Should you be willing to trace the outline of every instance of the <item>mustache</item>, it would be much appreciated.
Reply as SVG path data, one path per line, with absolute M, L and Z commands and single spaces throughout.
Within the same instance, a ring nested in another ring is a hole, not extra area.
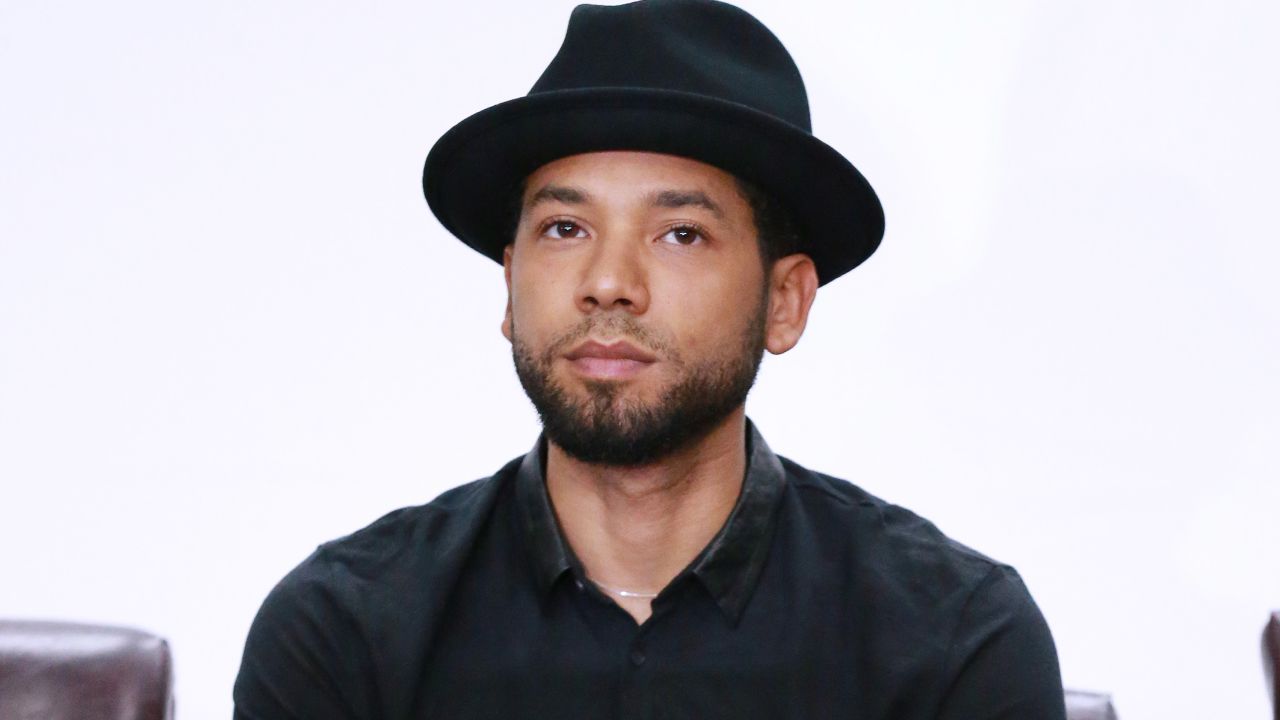
M 631 317 L 614 315 L 599 317 L 587 317 L 550 343 L 544 354 L 544 361 L 548 363 L 554 358 L 562 354 L 571 346 L 588 337 L 611 340 L 625 340 L 669 361 L 679 362 L 679 354 L 675 351 L 673 343 L 667 340 L 665 336 L 647 327 Z

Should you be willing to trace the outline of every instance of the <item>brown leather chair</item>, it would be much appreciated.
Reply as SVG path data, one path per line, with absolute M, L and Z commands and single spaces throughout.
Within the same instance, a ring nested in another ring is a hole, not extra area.
M 1109 695 L 1101 693 L 1067 689 L 1065 693 L 1067 720 L 1117 720 L 1117 715 Z
M 1262 644 L 1263 663 L 1266 676 L 1268 690 L 1271 697 L 1274 718 L 1280 720 L 1280 671 L 1280 627 L 1280 610 L 1272 613 L 1263 633 Z
M 72 623 L 0 620 L 0 718 L 7 720 L 173 720 L 172 658 L 166 640 L 138 630 Z

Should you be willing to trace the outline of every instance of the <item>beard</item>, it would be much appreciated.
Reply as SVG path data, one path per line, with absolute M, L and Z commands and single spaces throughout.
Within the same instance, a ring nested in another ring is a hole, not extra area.
M 513 321 L 511 329 L 513 356 L 518 378 L 539 415 L 547 437 L 570 456 L 584 463 L 631 468 L 651 464 L 701 441 L 732 412 L 744 403 L 762 361 L 768 294 L 764 294 L 737 341 L 719 356 L 686 363 L 670 343 L 629 316 L 588 317 L 539 353 L 522 341 Z M 610 337 L 624 337 L 655 352 L 661 360 L 675 368 L 680 376 L 652 402 L 626 396 L 624 383 L 605 381 L 585 381 L 586 398 L 578 399 L 552 377 L 553 361 L 573 344 L 604 328 Z

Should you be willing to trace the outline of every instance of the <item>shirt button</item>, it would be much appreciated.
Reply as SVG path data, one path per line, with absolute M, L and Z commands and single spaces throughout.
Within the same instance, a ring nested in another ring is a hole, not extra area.
M 636 649 L 631 652 L 630 657 L 632 663 L 637 667 L 643 665 L 646 659 L 646 655 L 639 649 Z
M 583 590 L 584 588 L 584 583 L 580 580 L 575 580 L 576 585 L 579 590 Z

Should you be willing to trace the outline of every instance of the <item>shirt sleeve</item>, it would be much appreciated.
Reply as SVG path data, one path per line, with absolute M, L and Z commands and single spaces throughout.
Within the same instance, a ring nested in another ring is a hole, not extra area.
M 974 591 L 962 613 L 955 637 L 949 651 L 947 664 L 952 682 L 944 697 L 938 716 L 939 720 L 1065 720 L 1064 695 L 1055 646 L 1046 622 L 1016 571 L 1007 566 L 996 565 Z
M 265 600 L 251 625 L 233 692 L 235 720 L 362 720 L 371 716 L 367 693 L 369 685 L 363 669 L 370 667 L 369 654 L 351 614 L 343 609 L 333 578 L 318 550 L 274 587 Z

